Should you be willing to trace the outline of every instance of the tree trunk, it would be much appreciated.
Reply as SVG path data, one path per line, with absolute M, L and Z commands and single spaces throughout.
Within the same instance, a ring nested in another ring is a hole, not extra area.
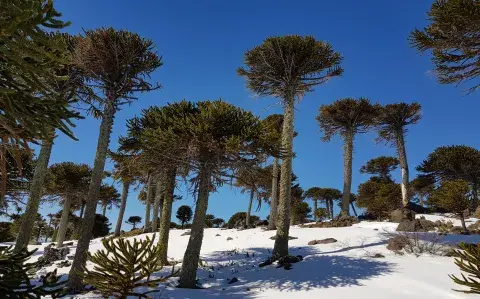
M 328 199 L 330 208 L 330 213 L 332 221 L 334 218 L 334 203 L 332 199 Z
M 251 210 L 253 202 L 254 196 L 254 189 L 251 189 L 250 192 L 250 196 L 248 208 L 246 216 L 246 219 L 245 224 L 246 228 L 249 228 L 250 226 L 250 222 Z
M 107 204 L 106 203 L 103 207 L 102 216 L 104 216 L 105 218 L 107 208 Z
M 80 219 L 82 219 L 84 214 L 85 206 L 86 203 L 84 202 L 82 202 L 81 208 L 79 216 Z
M 464 233 L 468 234 L 469 232 L 466 226 L 464 216 L 464 212 L 463 210 L 460 214 L 459 212 L 460 221 L 461 219 L 462 228 Z
M 160 262 L 164 265 L 168 265 L 168 247 L 170 226 L 172 210 L 174 192 L 175 186 L 176 173 L 176 169 L 170 169 L 166 174 L 165 188 L 164 201 L 162 210 L 162 214 L 160 222 L 160 231 L 159 244 L 161 244 L 160 255 Z
M 114 100 L 110 94 L 108 94 L 101 122 L 96 153 L 90 184 L 86 199 L 85 214 L 81 222 L 80 235 L 71 269 L 69 273 L 69 282 L 68 286 L 70 290 L 75 291 L 82 289 L 83 285 L 81 275 L 87 259 L 87 253 L 92 235 L 92 230 L 95 220 L 96 209 L 102 180 L 104 175 L 104 170 L 111 132 L 114 120 L 115 111 Z
M 50 230 L 51 228 L 52 222 L 52 218 L 54 217 L 50 216 L 49 222 L 48 226 Z M 48 234 L 46 234 L 45 239 L 45 244 L 48 240 Z
M 271 195 L 270 214 L 269 219 L 268 230 L 272 230 L 276 229 L 276 223 L 278 211 L 278 183 L 279 163 L 279 159 L 278 158 L 274 158 L 272 169 L 272 190 Z
M 40 238 L 41 232 L 43 227 L 40 226 L 38 229 L 37 235 L 36 238 L 36 242 L 38 243 Z
M 472 185 L 472 210 L 475 212 L 478 206 L 478 185 L 475 181 Z
M 156 232 L 158 228 L 158 218 L 161 200 L 162 196 L 163 196 L 162 191 L 162 177 L 160 174 L 157 178 L 156 187 L 155 198 L 152 215 L 152 221 L 151 230 L 152 232 Z
M 72 200 L 71 196 L 67 195 L 65 198 L 65 200 L 61 217 L 60 222 L 59 229 L 57 233 L 57 242 L 56 247 L 59 248 L 63 247 L 63 244 L 67 230 L 69 220 L 69 216 L 70 208 Z
M 351 202 L 350 205 L 354 213 L 355 217 L 358 217 L 356 210 L 354 206 L 353 202 Z
M 345 137 L 344 152 L 344 182 L 342 198 L 342 207 L 341 214 L 346 216 L 350 215 L 349 210 L 351 193 L 352 175 L 353 146 L 354 132 L 347 132 Z
M 317 199 L 315 199 L 313 200 L 314 204 L 314 221 L 316 222 L 318 221 L 317 212 L 318 208 L 318 204 Z
M 332 216 L 330 206 L 330 201 L 329 199 L 325 199 L 326 208 L 327 212 L 327 216 L 330 220 L 331 219 L 333 218 L 333 214 Z
M 149 174 L 148 178 L 147 187 L 146 208 L 146 212 L 144 229 L 144 233 L 151 232 L 150 214 L 152 198 L 153 199 L 155 195 L 155 185 L 154 178 L 152 174 Z
M 291 180 L 292 172 L 293 141 L 294 129 L 294 94 L 292 94 L 289 99 L 288 97 L 284 106 L 284 119 L 282 135 L 282 147 L 286 154 L 282 162 L 280 171 L 279 210 L 277 218 L 277 230 L 273 253 L 273 257 L 277 259 L 284 256 L 288 255 L 288 243 L 290 219 Z
M 120 236 L 121 228 L 122 223 L 126 206 L 128 194 L 129 192 L 130 182 L 128 181 L 124 181 L 123 184 L 121 203 L 118 217 L 114 235 L 116 237 Z
M 30 188 L 30 193 L 25 212 L 22 219 L 14 250 L 16 252 L 20 252 L 22 249 L 27 247 L 31 238 L 41 198 L 43 194 L 43 188 L 53 145 L 53 141 L 55 132 L 53 129 L 50 134 L 51 138 L 43 141 L 36 164 L 34 176 Z
M 211 177 L 211 170 L 208 163 L 201 163 L 203 164 L 199 174 L 200 179 L 197 200 L 194 217 L 191 229 L 191 233 L 187 247 L 183 259 L 179 283 L 180 288 L 196 288 L 196 275 L 202 243 L 208 205 L 210 183 Z
M 396 145 L 400 163 L 402 180 L 401 184 L 402 198 L 402 204 L 404 207 L 408 204 L 409 200 L 408 188 L 409 180 L 409 173 L 406 152 L 405 147 L 404 134 L 403 130 L 396 132 Z

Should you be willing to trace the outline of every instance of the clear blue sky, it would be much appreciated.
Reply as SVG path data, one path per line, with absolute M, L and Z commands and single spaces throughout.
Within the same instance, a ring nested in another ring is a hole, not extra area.
M 164 85 L 161 90 L 141 95 L 138 102 L 125 107 L 116 116 L 110 149 L 116 149 L 118 136 L 126 133 L 125 121 L 139 113 L 142 108 L 183 99 L 194 101 L 221 98 L 264 117 L 273 113 L 281 113 L 281 107 L 271 98 L 257 99 L 245 88 L 244 80 L 236 74 L 236 67 L 241 66 L 244 52 L 261 43 L 267 36 L 292 34 L 311 35 L 331 43 L 334 49 L 344 56 L 344 76 L 331 81 L 305 96 L 296 111 L 295 129 L 299 134 L 293 147 L 298 156 L 294 161 L 294 172 L 298 175 L 301 186 L 306 189 L 313 186 L 342 188 L 343 180 L 342 141 L 337 137 L 329 143 L 322 143 L 315 119 L 319 106 L 344 97 L 368 97 L 371 101 L 386 104 L 401 101 L 409 102 L 418 101 L 423 105 L 423 117 L 419 124 L 409 128 L 406 146 L 411 176 L 415 175 L 415 166 L 439 145 L 463 144 L 479 147 L 478 131 L 480 127 L 478 94 L 465 95 L 460 88 L 438 84 L 430 72 L 432 66 L 428 55 L 420 55 L 408 45 L 407 37 L 412 29 L 426 25 L 425 15 L 432 1 L 407 0 L 403 1 L 355 0 L 319 1 L 254 0 L 234 1 L 215 0 L 165 1 L 88 0 L 80 1 L 56 0 L 57 9 L 64 14 L 64 19 L 73 22 L 67 31 L 74 33 L 105 26 L 129 30 L 154 40 L 158 54 L 163 56 L 164 65 L 155 72 L 153 79 Z M 56 140 L 50 163 L 69 161 L 93 164 L 99 125 L 99 121 L 89 118 L 78 122 L 74 131 L 80 141 L 76 142 L 62 136 Z M 389 146 L 373 144 L 374 133 L 356 136 L 353 166 L 353 190 L 369 176 L 359 174 L 358 169 L 368 160 L 376 156 L 396 154 Z M 227 220 L 234 212 L 247 210 L 247 196 L 229 187 L 223 187 L 216 193 L 211 194 L 208 212 Z M 144 216 L 144 206 L 137 201 L 137 192 L 130 192 L 125 219 L 132 215 Z M 192 197 L 181 190 L 176 192 L 188 199 L 175 203 L 174 211 L 182 204 L 193 205 Z M 118 211 L 115 209 L 106 213 L 114 226 Z M 264 205 L 258 215 L 264 218 L 268 212 L 268 206 Z M 59 207 L 43 207 L 43 214 Z M 398 181 L 399 170 L 394 175 Z

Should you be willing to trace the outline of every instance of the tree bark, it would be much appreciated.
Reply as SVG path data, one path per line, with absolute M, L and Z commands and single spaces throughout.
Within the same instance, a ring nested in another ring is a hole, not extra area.
M 72 199 L 70 195 L 65 196 L 65 200 L 61 217 L 60 222 L 59 229 L 57 233 L 57 242 L 56 247 L 59 248 L 63 247 L 63 243 L 65 239 L 66 234 L 69 220 L 69 216 L 70 208 L 72 201 Z
M 353 202 L 351 202 L 350 205 L 353 211 L 355 216 L 358 217 L 356 210 L 354 206 Z
M 313 199 L 314 205 L 314 221 L 317 222 L 318 220 L 317 214 L 318 204 L 317 199 Z
M 180 276 L 179 285 L 180 288 L 196 288 L 196 274 L 198 266 L 200 252 L 202 244 L 207 210 L 208 206 L 209 192 L 211 176 L 211 171 L 210 166 L 206 163 L 201 163 L 203 164 L 199 174 L 200 179 L 197 200 L 194 217 L 191 229 L 191 233 L 187 247 L 184 256 L 182 264 L 182 268 Z
M 52 222 L 52 218 L 54 217 L 50 216 L 49 219 L 50 217 L 49 221 L 48 228 L 51 229 Z M 46 234 L 45 239 L 45 244 L 48 240 L 48 234 Z
M 36 164 L 34 176 L 30 188 L 30 193 L 26 208 L 19 231 L 14 249 L 15 252 L 20 252 L 22 249 L 27 247 L 31 238 L 41 198 L 43 194 L 43 187 L 47 171 L 53 145 L 55 130 L 53 129 L 50 134 L 51 138 L 43 141 Z
M 84 214 L 85 206 L 86 203 L 84 202 L 82 202 L 81 208 L 79 216 L 80 219 L 82 219 Z
M 328 218 L 333 219 L 333 216 L 331 212 L 330 205 L 330 201 L 329 199 L 325 199 L 327 214 Z
M 102 216 L 104 216 L 105 218 L 107 208 L 107 204 L 106 203 L 103 207 Z
M 101 122 L 96 153 L 90 184 L 86 199 L 85 214 L 81 222 L 80 235 L 71 269 L 69 273 L 69 282 L 68 286 L 70 290 L 75 291 L 82 289 L 83 285 L 81 275 L 87 259 L 87 253 L 92 235 L 92 230 L 94 223 L 101 182 L 103 178 L 106 159 L 115 112 L 114 100 L 110 94 L 108 94 Z
M 151 207 L 151 202 L 155 195 L 155 185 L 154 178 L 152 174 L 149 174 L 147 183 L 147 187 L 146 208 L 146 212 L 144 229 L 144 233 L 152 232 L 151 231 L 150 213 Z
M 293 143 L 294 127 L 294 94 L 285 99 L 284 110 L 284 119 L 282 135 L 282 148 L 286 154 L 282 162 L 280 172 L 280 192 L 277 221 L 277 230 L 273 253 L 273 257 L 276 259 L 288 255 L 288 243 L 290 219 L 291 182 L 292 170 Z
M 459 212 L 459 218 L 460 216 L 462 226 L 464 233 L 468 234 L 469 232 L 466 226 L 464 216 L 464 212 L 463 210 L 460 214 Z
M 353 146 L 354 132 L 347 132 L 345 137 L 344 152 L 344 182 L 342 198 L 342 207 L 341 214 L 346 216 L 350 215 L 349 211 L 350 203 L 351 190 L 352 178 L 352 170 L 353 150 Z
M 270 214 L 269 219 L 268 230 L 272 230 L 276 229 L 276 223 L 278 211 L 278 200 L 279 202 L 278 193 L 278 183 L 279 163 L 279 159 L 278 158 L 274 158 L 272 169 L 272 191 L 271 195 Z
M 160 255 L 160 262 L 164 265 L 168 265 L 168 250 L 169 236 L 170 226 L 172 211 L 172 207 L 174 199 L 174 194 L 176 174 L 176 169 L 173 168 L 168 170 L 166 174 L 165 188 L 164 201 L 162 210 L 162 214 L 160 222 L 160 231 L 159 244 L 161 244 Z
M 121 203 L 118 217 L 114 235 L 116 237 L 120 236 L 121 228 L 122 223 L 126 206 L 128 194 L 129 192 L 130 182 L 128 181 L 124 181 L 123 184 Z
M 253 202 L 254 196 L 254 189 L 251 189 L 250 192 L 250 196 L 248 208 L 246 216 L 246 220 L 245 222 L 246 228 L 249 228 L 250 226 L 251 210 Z
M 402 183 L 401 181 L 402 200 L 402 204 L 404 207 L 408 205 L 409 201 L 408 187 L 409 181 L 409 173 L 406 153 L 404 137 L 404 133 L 402 129 L 401 131 L 396 132 L 396 143 L 399 159 L 401 170 L 401 175 Z
M 162 196 L 163 196 L 162 191 L 162 177 L 160 174 L 157 178 L 156 186 L 155 199 L 153 207 L 151 229 L 152 232 L 156 232 L 158 229 L 158 218 L 161 200 Z

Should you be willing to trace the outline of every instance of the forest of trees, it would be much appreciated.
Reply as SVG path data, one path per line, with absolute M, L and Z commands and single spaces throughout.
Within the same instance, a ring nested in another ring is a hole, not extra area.
M 235 71 L 253 94 L 260 97 L 274 97 L 283 109 L 283 114 L 273 114 L 261 119 L 252 112 L 236 106 L 223 99 L 203 101 L 189 99 L 147 108 L 127 120 L 125 134 L 118 138 L 118 151 L 110 152 L 112 128 L 116 115 L 124 106 L 141 99 L 140 94 L 154 91 L 163 87 L 150 79 L 153 72 L 162 72 L 163 58 L 156 53 L 153 41 L 136 33 L 109 27 L 87 30 L 77 35 L 70 35 L 61 30 L 70 25 L 55 9 L 52 1 L 36 0 L 7 1 L 7 14 L 0 15 L 0 61 L 3 67 L 0 71 L 0 199 L 1 215 L 8 220 L 0 229 L 1 241 L 15 239 L 14 253 L 21 254 L 31 241 L 52 240 L 60 249 L 66 240 L 78 240 L 68 280 L 69 291 L 82 291 L 85 281 L 83 274 L 91 239 L 110 234 L 110 224 L 106 214 L 108 209 L 119 208 L 119 215 L 114 226 L 113 237 L 122 236 L 121 224 L 128 223 L 134 230 L 143 223 L 142 232 L 159 232 L 158 262 L 168 266 L 167 254 L 172 215 L 184 226 L 190 227 L 190 237 L 184 255 L 179 284 L 180 288 L 195 288 L 205 227 L 253 228 L 260 219 L 253 213 L 262 203 L 269 205 L 268 229 L 277 231 L 271 258 L 277 260 L 289 255 L 289 228 L 293 225 L 360 214 L 366 218 L 383 219 L 393 210 L 418 205 L 434 211 L 440 210 L 459 214 L 465 231 L 464 210 L 477 210 L 480 181 L 480 150 L 463 145 L 439 146 L 419 165 L 408 165 L 408 131 L 413 131 L 422 118 L 422 105 L 416 102 L 401 102 L 383 105 L 363 97 L 338 99 L 319 105 L 316 118 L 321 140 L 327 142 L 338 136 L 343 144 L 343 186 L 341 190 L 320 184 L 304 190 L 294 172 L 295 112 L 299 101 L 310 101 L 309 93 L 331 80 L 337 80 L 344 72 L 343 56 L 329 43 L 313 36 L 290 35 L 270 37 L 244 53 L 243 64 Z M 456 10 L 455 0 L 449 0 L 444 5 L 434 4 L 429 14 L 432 25 L 424 29 L 415 29 L 410 36 L 411 45 L 421 51 L 433 50 L 433 60 L 440 83 L 466 83 L 479 75 L 478 26 L 471 26 L 468 19 L 455 17 L 464 14 L 464 8 Z M 74 120 L 78 127 L 88 116 L 101 120 L 93 165 L 65 161 L 50 165 L 51 151 L 59 134 L 76 140 L 72 130 Z M 227 221 L 207 213 L 210 195 L 225 184 L 239 189 L 245 208 Z M 353 159 L 362 149 L 354 142 L 368 132 L 375 132 L 378 143 L 395 148 L 395 157 L 379 156 L 369 161 L 359 169 L 353 169 Z M 186 182 L 195 200 L 194 208 L 183 204 L 174 215 L 173 202 L 183 199 L 174 192 L 181 182 Z M 141 216 L 124 217 L 133 187 L 140 189 L 139 199 L 146 207 Z M 61 208 L 58 212 L 43 216 L 39 213 L 41 204 L 53 204 Z M 352 176 L 369 173 L 370 178 L 352 191 Z M 105 165 L 109 158 L 115 167 L 108 172 Z M 419 175 L 412 179 L 410 170 L 413 166 Z M 399 172 L 400 181 L 396 182 L 391 174 Z M 479 85 L 475 85 L 467 90 L 474 93 Z M 475 18 L 480 15 L 477 1 L 476 5 Z M 32 145 L 40 147 L 35 155 Z M 453 22 L 458 30 L 451 32 Z M 122 185 L 119 192 L 115 184 Z

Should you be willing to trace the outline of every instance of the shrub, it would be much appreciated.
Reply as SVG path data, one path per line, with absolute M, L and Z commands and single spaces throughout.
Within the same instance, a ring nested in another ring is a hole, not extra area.
M 246 218 L 246 212 L 238 212 L 231 216 L 226 225 L 226 227 L 230 229 L 235 228 L 235 225 L 240 222 L 244 222 L 242 223 L 245 224 Z M 250 218 L 251 223 L 254 223 L 260 220 L 259 216 L 251 215 Z
M 377 218 L 382 218 L 387 216 L 392 211 L 402 206 L 401 198 L 401 189 L 400 185 L 390 181 L 386 181 L 373 177 L 367 182 L 360 184 L 358 189 L 357 204 L 358 207 L 366 209 L 366 213 Z
M 33 271 L 39 266 L 39 262 L 31 263 L 25 263 L 37 250 L 29 251 L 24 249 L 17 253 L 14 254 L 13 247 L 2 247 L 0 251 L 0 294 L 3 294 L 1 298 L 41 298 L 48 295 L 52 296 L 52 298 L 57 298 L 63 292 L 63 288 L 66 282 L 58 282 L 59 278 L 56 275 L 56 270 L 52 273 L 47 274 L 45 278 L 42 279 L 42 282 L 32 282 L 27 274 Z
M 467 244 L 463 243 L 459 245 L 461 250 L 454 250 L 454 256 L 456 256 L 455 263 L 461 270 L 467 273 L 467 278 L 463 273 L 461 274 L 462 278 L 461 279 L 453 275 L 448 275 L 454 282 L 458 284 L 469 288 L 469 290 L 454 290 L 456 291 L 465 293 L 480 294 L 480 244 Z
M 312 211 L 308 204 L 305 202 L 299 201 L 292 203 L 291 216 L 291 224 L 296 225 L 296 224 L 300 224 L 308 222 L 308 218 L 310 218 L 310 214 Z
M 149 279 L 152 274 L 159 271 L 163 268 L 160 261 L 160 244 L 154 245 L 154 239 L 148 237 L 144 240 L 137 241 L 135 238 L 132 243 L 122 238 L 118 239 L 103 239 L 102 243 L 105 249 L 98 251 L 93 255 L 88 252 L 88 258 L 94 265 L 93 271 L 85 268 L 84 281 L 93 286 L 103 295 L 107 297 L 112 296 L 116 298 L 125 299 L 129 296 L 136 296 L 139 298 L 148 298 L 145 294 L 155 292 L 158 290 L 151 290 L 141 293 L 135 290 L 138 287 L 144 287 L 155 288 L 159 282 L 165 281 L 174 275 L 173 270 L 170 276 L 153 279 Z
M 389 237 L 389 239 L 395 239 L 396 244 L 401 244 L 406 253 L 418 255 L 425 254 L 439 255 L 444 256 L 450 251 L 450 247 L 447 246 L 441 243 L 441 238 L 436 234 L 431 234 L 419 232 L 395 232 L 385 231 L 385 235 Z
M 136 236 L 142 234 L 143 234 L 143 229 L 133 229 L 133 230 L 126 232 L 122 232 L 120 237 L 124 238 Z
M 94 225 L 92 229 L 92 234 L 93 238 L 97 238 L 106 236 L 108 235 L 110 230 L 110 226 L 109 219 L 106 217 L 102 215 L 98 214 L 97 213 L 95 217 L 95 221 Z
M 326 208 L 317 208 L 316 212 L 315 210 L 314 212 L 314 216 L 320 221 L 322 221 L 328 218 L 329 214 Z

